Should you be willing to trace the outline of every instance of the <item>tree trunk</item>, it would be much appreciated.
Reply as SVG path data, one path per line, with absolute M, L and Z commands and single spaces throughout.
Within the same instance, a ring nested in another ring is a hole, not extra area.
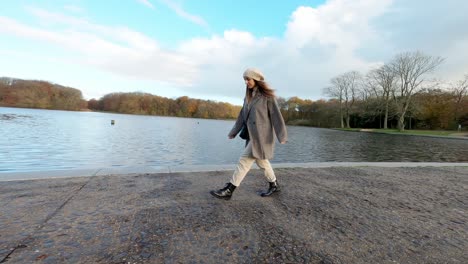
M 346 117 L 346 127 L 349 128 L 350 128 L 350 117 L 349 113 Z
M 387 126 L 388 120 L 388 110 L 389 112 L 388 107 L 388 99 L 387 101 L 385 110 L 384 125 L 384 129 L 386 129 L 389 127 Z
M 404 124 L 405 118 L 404 112 L 399 118 L 398 125 L 399 132 L 400 131 L 404 131 L 405 123 Z
M 344 121 L 343 116 L 343 112 L 341 106 L 340 107 L 340 116 L 341 124 L 341 128 L 344 128 L 344 124 L 343 119 Z

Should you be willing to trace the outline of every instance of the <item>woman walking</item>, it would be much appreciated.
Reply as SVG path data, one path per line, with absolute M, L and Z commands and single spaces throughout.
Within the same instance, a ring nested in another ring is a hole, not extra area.
M 275 134 L 281 144 L 287 143 L 287 130 L 273 91 L 265 81 L 264 75 L 258 69 L 249 68 L 244 72 L 243 76 L 246 86 L 246 93 L 243 106 L 235 123 L 234 126 L 228 135 L 228 139 L 232 139 L 239 133 L 242 138 L 246 139 L 246 146 L 244 151 L 240 158 L 230 182 L 223 188 L 215 191 L 209 192 L 215 197 L 227 200 L 231 198 L 234 191 L 241 183 L 247 173 L 255 161 L 263 171 L 266 178 L 269 183 L 269 187 L 267 191 L 261 193 L 262 197 L 270 196 L 280 190 L 276 177 L 269 160 L 273 158 L 275 139 Z

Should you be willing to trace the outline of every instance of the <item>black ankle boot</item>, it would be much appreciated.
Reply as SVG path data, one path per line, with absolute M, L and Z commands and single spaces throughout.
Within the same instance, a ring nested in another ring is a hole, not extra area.
M 233 193 L 236 187 L 236 186 L 231 183 L 227 183 L 225 187 L 216 191 L 210 191 L 210 192 L 213 196 L 218 198 L 227 200 L 231 199 Z
M 261 196 L 264 197 L 271 196 L 273 193 L 281 191 L 280 190 L 280 188 L 277 182 L 277 181 L 273 182 L 269 182 L 269 189 L 265 192 L 261 193 Z

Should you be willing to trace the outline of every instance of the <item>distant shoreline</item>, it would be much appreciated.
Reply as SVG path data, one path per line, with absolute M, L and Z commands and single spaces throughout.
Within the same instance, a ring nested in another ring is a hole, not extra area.
M 289 126 L 310 127 L 316 128 L 337 130 L 341 131 L 358 132 L 380 133 L 387 134 L 401 135 L 422 136 L 445 138 L 468 139 L 468 131 L 459 132 L 455 130 L 407 130 L 400 132 L 395 129 L 386 129 L 388 130 L 373 128 L 336 128 L 313 126 L 293 120 L 293 121 L 285 123 Z M 217 120 L 232 121 L 236 119 L 210 118 L 193 117 L 162 115 L 136 114 L 134 113 L 125 113 L 105 111 L 99 111 L 88 109 L 73 110 L 59 109 L 35 108 L 12 106 L 4 106 L 0 105 L 0 107 L 9 108 L 31 109 L 38 110 L 52 110 L 61 111 L 84 112 L 109 113 L 114 114 L 135 115 L 142 116 L 153 116 L 164 117 L 185 118 L 195 119 L 210 120 Z
M 236 119 L 207 118 L 195 117 L 174 116 L 164 115 L 152 115 L 146 114 L 126 113 L 115 112 L 105 111 L 99 111 L 88 109 L 73 110 L 57 109 L 37 108 L 22 107 L 12 106 L 1 106 L 0 104 L 0 108 L 14 108 L 21 109 L 42 110 L 62 111 L 77 112 L 93 112 L 97 113 L 116 114 L 128 115 L 143 116 L 150 116 L 161 117 L 182 118 L 196 119 L 209 120 L 217 120 L 232 121 Z
M 381 129 L 376 129 L 354 128 L 349 129 L 343 128 L 345 129 L 339 128 L 332 128 L 332 129 L 341 131 L 354 132 L 378 133 L 383 134 L 399 135 L 416 136 L 421 136 L 430 137 L 460 139 L 468 140 L 468 131 L 459 132 L 455 130 L 449 130 L 445 131 L 437 130 L 406 130 L 402 132 L 394 129 L 389 129 L 385 130 Z

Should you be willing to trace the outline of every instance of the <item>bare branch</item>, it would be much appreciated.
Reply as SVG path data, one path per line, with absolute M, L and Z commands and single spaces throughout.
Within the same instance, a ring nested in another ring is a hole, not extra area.
M 418 51 L 416 52 L 408 52 L 397 55 L 389 65 L 392 72 L 397 76 L 398 80 L 397 90 L 392 93 L 400 115 L 399 122 L 399 129 L 404 131 L 404 120 L 405 114 L 410 104 L 412 95 L 418 91 L 427 80 L 424 77 L 435 70 L 444 60 L 444 58 L 428 56 Z

